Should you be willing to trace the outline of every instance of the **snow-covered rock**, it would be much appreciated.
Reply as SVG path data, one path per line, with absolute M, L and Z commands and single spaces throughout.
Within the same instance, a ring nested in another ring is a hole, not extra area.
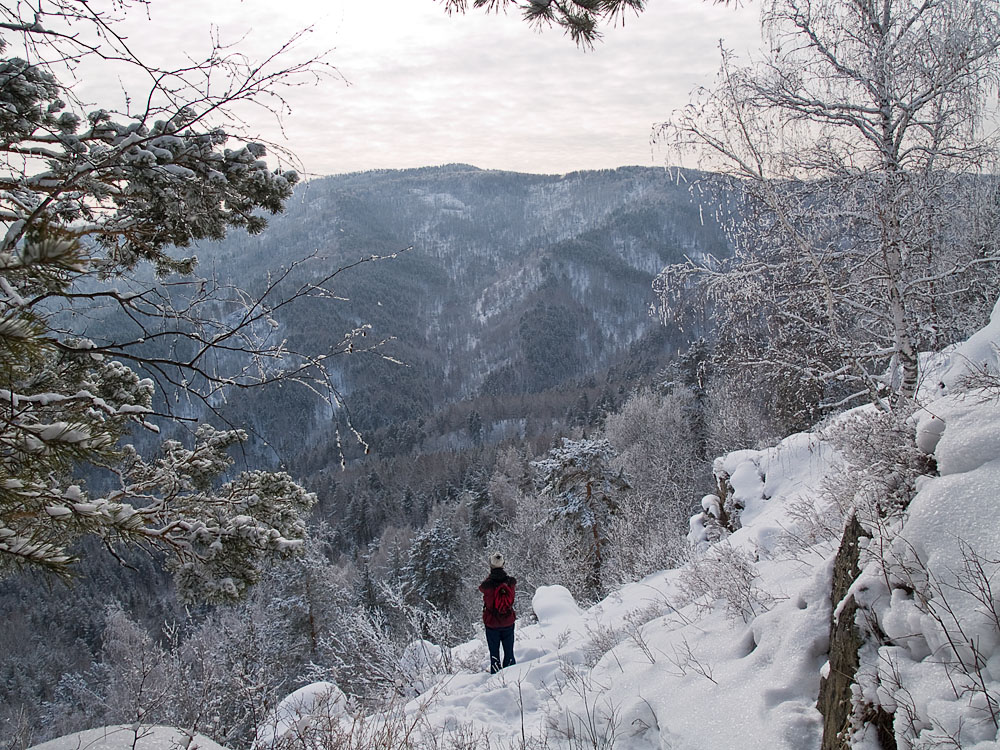
M 348 716 L 346 697 L 339 687 L 330 682 L 320 681 L 303 686 L 284 698 L 270 715 L 259 731 L 254 746 L 262 750 L 273 747 L 277 742 L 305 734 L 310 727 L 319 723 L 328 724 Z
M 1000 708 L 1000 601 L 993 588 L 1000 571 L 1000 522 L 997 515 L 997 490 L 1000 486 L 1000 406 L 994 393 L 954 393 L 931 403 L 917 425 L 943 424 L 934 451 L 940 476 L 923 479 L 887 552 L 872 560 L 855 585 L 855 596 L 877 620 L 885 642 L 871 644 L 859 684 L 864 701 L 896 715 L 895 730 L 900 747 L 948 746 L 979 750 L 1000 748 Z

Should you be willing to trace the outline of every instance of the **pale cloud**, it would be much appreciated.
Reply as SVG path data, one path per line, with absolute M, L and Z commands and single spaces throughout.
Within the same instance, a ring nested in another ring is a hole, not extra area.
M 535 33 L 517 18 L 473 13 L 448 17 L 434 0 L 212 0 L 158 0 L 150 5 L 149 19 L 137 18 L 130 25 L 133 40 L 147 55 L 170 61 L 207 50 L 213 24 L 224 41 L 239 41 L 240 47 L 257 56 L 271 51 L 303 26 L 314 27 L 292 55 L 307 56 L 332 48 L 329 58 L 349 84 L 336 78 L 288 92 L 292 113 L 283 121 L 287 145 L 313 174 L 463 162 L 486 168 L 551 173 L 634 164 L 662 164 L 665 157 L 650 147 L 651 128 L 687 101 L 691 89 L 710 81 L 718 62 L 718 41 L 741 51 L 753 47 L 759 35 L 755 8 L 732 9 L 698 0 L 652 0 L 646 13 L 609 32 L 593 52 L 583 53 L 557 31 Z M 270 139 L 281 139 L 282 133 L 268 117 L 251 123 Z

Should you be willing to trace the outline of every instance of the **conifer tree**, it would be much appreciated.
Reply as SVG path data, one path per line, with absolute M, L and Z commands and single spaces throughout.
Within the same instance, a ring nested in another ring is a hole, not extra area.
M 613 468 L 614 451 L 607 439 L 589 440 L 573 440 L 563 437 L 561 446 L 553 447 L 545 458 L 531 463 L 536 471 L 541 494 L 555 502 L 550 509 L 550 521 L 567 524 L 576 531 L 585 552 L 582 557 L 588 564 L 586 591 L 595 598 L 604 591 L 605 546 L 609 519 L 617 511 L 619 494 L 628 487 L 622 473 Z
M 295 553 L 305 533 L 303 518 L 315 499 L 286 474 L 248 471 L 233 475 L 227 451 L 248 437 L 243 430 L 199 426 L 187 446 L 176 440 L 162 440 L 157 458 L 143 457 L 128 441 L 131 430 L 155 432 L 181 392 L 209 410 L 229 390 L 294 379 L 323 389 L 325 356 L 295 355 L 274 335 L 276 310 L 309 290 L 281 299 L 274 279 L 259 299 L 192 275 L 197 261 L 177 251 L 196 240 L 221 238 L 231 227 L 259 233 L 268 213 L 279 212 L 299 177 L 293 170 L 268 166 L 265 145 L 252 139 L 234 139 L 227 127 L 233 106 L 280 100 L 281 87 L 320 75 L 323 63 L 313 60 L 282 67 L 284 48 L 262 63 L 218 46 L 205 58 L 173 71 L 144 61 L 117 31 L 118 14 L 129 10 L 127 1 L 107 11 L 70 0 L 43 0 L 35 4 L 5 4 L 0 11 L 0 166 L 0 290 L 0 575 L 28 567 L 67 575 L 75 558 L 70 546 L 83 535 L 97 535 L 112 551 L 118 542 L 136 542 L 165 553 L 184 594 L 219 599 L 237 597 L 257 578 L 264 559 Z M 121 104 L 88 110 L 61 79 L 122 72 L 141 71 L 151 83 L 146 91 L 128 91 Z M 86 465 L 110 471 L 114 486 L 91 494 L 80 477 Z M 130 322 L 130 330 L 101 330 L 110 310 Z
M 460 540 L 453 530 L 440 518 L 414 538 L 409 551 L 408 573 L 413 592 L 419 604 L 425 603 L 446 614 L 456 607 L 462 576 L 462 568 L 460 556 Z

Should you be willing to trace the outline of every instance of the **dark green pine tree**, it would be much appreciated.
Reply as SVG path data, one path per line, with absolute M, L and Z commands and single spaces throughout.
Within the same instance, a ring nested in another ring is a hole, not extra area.
M 458 606 L 458 595 L 462 582 L 462 566 L 460 556 L 460 541 L 454 530 L 442 520 L 438 520 L 417 535 L 410 546 L 408 567 L 410 588 L 416 604 L 424 604 L 443 612 L 450 612 Z
M 582 549 L 587 550 L 586 557 L 590 567 L 587 583 L 587 593 L 595 599 L 604 593 L 604 568 L 605 548 L 610 517 L 618 511 L 618 496 L 629 487 L 621 473 L 611 466 L 615 453 L 607 439 L 594 440 L 586 439 L 576 441 L 563 437 L 562 445 L 551 449 L 545 458 L 531 463 L 537 474 L 541 494 L 551 499 L 550 518 L 553 523 L 565 523 L 579 535 Z

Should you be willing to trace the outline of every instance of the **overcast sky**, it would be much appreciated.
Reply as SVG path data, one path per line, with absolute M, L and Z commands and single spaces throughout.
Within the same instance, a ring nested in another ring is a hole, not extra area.
M 648 10 L 639 17 L 629 17 L 624 27 L 609 29 L 594 51 L 584 53 L 556 29 L 537 34 L 514 14 L 499 17 L 471 11 L 465 16 L 447 16 L 435 0 L 158 0 L 150 5 L 150 19 L 137 20 L 129 32 L 138 47 L 153 51 L 196 54 L 206 45 L 213 23 L 224 41 L 236 41 L 252 53 L 274 47 L 305 25 L 315 28 L 297 54 L 327 49 L 342 78 L 292 92 L 292 113 L 283 121 L 288 144 L 310 174 L 330 174 L 378 168 L 400 168 L 462 162 L 485 168 L 547 173 L 631 165 L 663 165 L 668 157 L 650 144 L 651 127 L 687 102 L 694 87 L 711 82 L 717 68 L 719 39 L 738 51 L 747 51 L 759 39 L 758 7 L 729 8 L 701 0 L 649 0 Z

